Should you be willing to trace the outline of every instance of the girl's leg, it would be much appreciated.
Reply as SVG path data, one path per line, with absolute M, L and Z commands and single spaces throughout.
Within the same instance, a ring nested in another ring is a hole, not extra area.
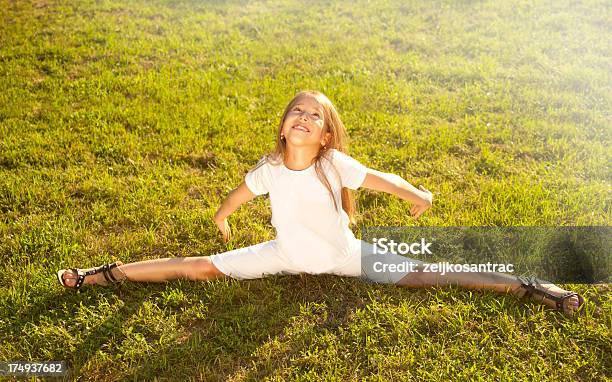
M 214 279 L 225 276 L 221 271 L 217 269 L 207 256 L 200 256 L 196 257 L 169 258 L 150 260 L 127 264 L 119 267 L 126 275 L 129 281 L 161 282 L 176 279 L 185 279 L 197 281 L 201 281 Z
M 448 272 L 443 275 L 439 272 L 424 271 L 425 265 L 422 264 L 415 267 L 415 272 L 412 272 L 403 277 L 396 285 L 406 287 L 412 287 L 416 288 L 423 287 L 454 285 L 471 289 L 482 290 L 489 290 L 501 293 L 510 293 L 519 297 L 523 297 L 527 291 L 521 287 L 522 283 L 514 276 L 501 273 L 454 272 Z M 578 296 L 571 296 L 565 304 L 564 311 L 571 313 L 579 308 L 580 302 Z M 567 291 L 560 288 L 551 283 L 546 283 L 541 285 L 550 293 L 561 298 Z M 537 295 L 533 295 L 532 299 L 538 302 L 552 307 L 556 307 L 556 303 L 554 300 Z
M 210 256 L 156 259 L 126 264 L 118 262 L 119 266 L 109 270 L 117 280 L 125 279 L 137 282 L 162 282 L 180 278 L 192 280 L 211 280 L 222 277 L 232 277 L 238 279 L 250 279 L 263 277 L 267 274 L 274 274 L 284 271 L 294 273 L 283 260 L 274 241 L 270 241 Z M 61 275 L 67 288 L 76 285 L 77 275 L 70 270 L 65 270 Z M 84 284 L 106 284 L 103 272 L 85 277 Z
M 125 277 L 130 281 L 141 282 L 163 282 L 175 279 L 202 280 L 210 280 L 225 276 L 212 262 L 208 257 L 204 256 L 192 257 L 167 258 L 143 261 L 121 265 L 111 270 L 112 274 L 119 280 Z M 66 270 L 62 276 L 66 285 L 70 287 L 74 286 L 76 282 L 76 274 L 70 270 Z M 86 277 L 83 284 L 96 284 L 105 282 L 103 273 L 98 274 Z

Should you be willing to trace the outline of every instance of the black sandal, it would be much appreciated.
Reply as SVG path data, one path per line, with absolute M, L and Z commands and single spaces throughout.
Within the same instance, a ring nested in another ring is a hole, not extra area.
M 124 263 L 120 262 L 109 263 L 92 269 L 88 271 L 83 271 L 82 269 L 74 268 L 68 269 L 72 271 L 77 274 L 77 280 L 75 285 L 71 287 L 65 284 L 63 277 L 63 275 L 67 269 L 62 269 L 57 272 L 57 277 L 60 284 L 66 288 L 75 289 L 79 290 L 82 286 L 86 277 L 94 275 L 102 272 L 107 283 L 105 284 L 97 284 L 104 286 L 109 284 L 123 282 L 127 278 L 123 272 L 121 272 L 121 277 L 120 275 L 118 280 L 113 274 L 111 270 L 123 264 Z
M 576 296 L 578 299 L 578 304 L 576 311 L 580 309 L 584 303 L 584 300 L 582 296 L 575 292 L 567 292 L 560 296 L 556 296 L 550 293 L 546 289 L 542 289 L 542 284 L 534 277 L 524 277 L 518 276 L 517 278 L 521 283 L 521 287 L 527 291 L 522 297 L 541 296 L 553 300 L 556 304 L 556 310 L 569 314 L 568 310 L 564 309 L 564 305 L 565 301 L 572 297 Z

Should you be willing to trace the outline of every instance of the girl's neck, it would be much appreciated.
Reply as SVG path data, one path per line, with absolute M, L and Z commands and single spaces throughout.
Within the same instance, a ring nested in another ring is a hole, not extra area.
M 319 147 L 309 147 L 305 146 L 301 147 L 291 147 L 288 145 L 285 151 L 283 160 L 285 167 L 295 171 L 303 170 L 307 168 L 313 163 L 313 159 L 318 155 Z

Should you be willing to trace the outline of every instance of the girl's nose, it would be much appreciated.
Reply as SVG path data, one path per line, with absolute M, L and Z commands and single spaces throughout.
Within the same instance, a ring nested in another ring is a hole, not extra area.
M 301 111 L 299 117 L 301 119 L 305 121 L 308 120 L 312 120 L 315 118 L 314 114 L 312 114 L 306 111 Z

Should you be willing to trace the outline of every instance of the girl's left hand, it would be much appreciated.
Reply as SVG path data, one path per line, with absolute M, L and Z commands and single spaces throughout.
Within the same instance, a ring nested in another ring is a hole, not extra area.
M 227 218 L 221 220 L 215 219 L 214 220 L 223 237 L 224 242 L 228 242 L 231 238 L 231 230 L 227 220 Z
M 419 188 L 422 192 L 420 196 L 422 201 L 414 204 L 410 211 L 411 215 L 416 219 L 417 219 L 426 211 L 432 206 L 433 196 L 431 192 L 420 185 Z

